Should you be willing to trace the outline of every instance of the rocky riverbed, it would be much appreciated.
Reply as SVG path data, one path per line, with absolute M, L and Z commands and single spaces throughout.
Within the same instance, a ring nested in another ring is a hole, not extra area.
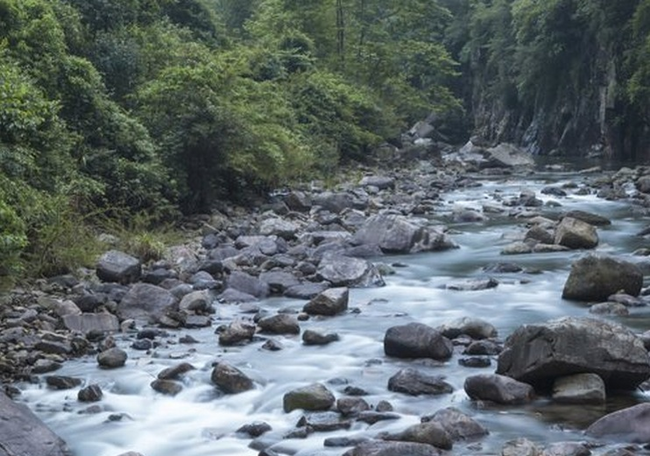
M 141 367 L 151 376 L 142 404 L 162 398 L 193 405 L 196 414 L 217 401 L 245 410 L 213 432 L 208 425 L 199 433 L 209 444 L 209 454 L 392 455 L 484 454 L 525 455 L 642 454 L 650 436 L 644 384 L 650 377 L 649 340 L 643 317 L 630 328 L 623 319 L 648 305 L 644 280 L 649 269 L 643 227 L 613 249 L 612 219 L 589 207 L 570 208 L 583 197 L 615 205 L 639 225 L 650 203 L 650 169 L 642 167 L 606 172 L 596 168 L 574 172 L 554 167 L 537 170 L 529 156 L 506 144 L 487 150 L 470 143 L 459 151 L 443 154 L 429 146 L 399 151 L 394 170 L 362 170 L 331 190 L 315 183 L 280 192 L 255 210 L 227 207 L 195 221 L 196 238 L 168 250 L 165 260 L 148 264 L 108 246 L 94 270 L 79 276 L 55 277 L 3 297 L 0 337 L 0 368 L 7 397 L 1 395 L 0 410 L 17 425 L 0 428 L 0 455 L 88 454 L 87 446 L 55 438 L 23 404 L 55 423 L 67 413 L 124 425 L 134 418 L 120 411 L 118 397 L 133 394 L 123 382 Z M 448 314 L 444 303 L 412 318 L 399 306 L 378 317 L 401 291 L 386 282 L 423 263 L 410 264 L 411 258 L 443 262 L 465 253 L 463 232 L 478 240 L 486 223 L 503 231 L 499 260 L 482 265 L 480 272 L 448 276 L 434 287 L 446 293 L 479 294 L 510 287 L 513 296 L 546 271 L 526 266 L 527 259 L 547 255 L 553 262 L 572 265 L 556 293 L 577 305 L 551 318 L 514 326 L 510 333 L 500 333 L 501 322 L 491 320 L 503 302 L 476 303 L 494 310 Z M 567 406 L 590 411 L 575 423 L 566 440 L 524 434 L 492 442 L 489 435 L 502 433 L 503 422 L 493 427 L 474 416 L 484 409 L 515 415 L 541 404 Z M 103 456 L 189 454 L 181 444 L 161 448 L 133 437 L 93 452 Z M 273 376 L 279 359 L 296 372 Z M 370 301 L 360 302 L 358 290 L 377 290 Z M 315 369 L 300 371 L 301 355 Z M 387 377 L 382 387 L 374 377 L 378 371 Z M 200 399 L 187 399 L 199 387 Z M 287 353 L 290 358 L 273 358 L 275 353 Z M 364 374 L 350 374 L 353 366 Z M 134 452 L 118 451 L 124 445 Z

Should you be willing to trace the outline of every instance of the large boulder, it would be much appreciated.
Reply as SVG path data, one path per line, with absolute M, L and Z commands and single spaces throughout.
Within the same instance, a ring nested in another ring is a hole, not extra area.
M 597 438 L 603 438 L 621 440 L 628 442 L 639 443 L 645 444 L 650 443 L 650 403 L 643 403 L 614 412 L 604 416 L 592 424 L 586 431 L 587 435 Z
M 136 258 L 123 252 L 115 250 L 111 250 L 103 254 L 99 259 L 96 266 L 96 273 L 99 279 L 106 282 L 117 282 L 123 284 L 131 283 L 136 281 L 140 278 L 141 272 L 141 262 Z
M 438 232 L 428 227 L 421 226 L 401 215 L 393 214 L 378 214 L 369 218 L 354 235 L 354 242 L 358 244 L 378 245 L 384 253 L 412 253 L 426 251 L 444 250 L 457 247 L 454 243 L 448 239 L 446 235 Z
M 507 405 L 520 404 L 530 402 L 534 397 L 534 390 L 531 385 L 518 381 L 506 376 L 494 374 L 482 374 L 471 376 L 466 378 L 464 385 L 465 391 L 472 400 L 485 400 Z
M 348 309 L 349 295 L 349 289 L 345 287 L 341 287 L 339 288 L 332 288 L 324 291 L 312 299 L 304 306 L 303 311 L 311 315 L 318 315 L 333 316 Z
M 247 391 L 254 388 L 254 382 L 240 370 L 224 362 L 219 362 L 214 368 L 211 374 L 211 380 L 217 387 L 226 394 L 236 394 Z
M 629 295 L 638 296 L 643 284 L 643 274 L 640 268 L 632 263 L 608 256 L 590 254 L 573 263 L 567 280 L 564 286 L 562 298 L 583 301 L 606 301 L 608 297 L 622 290 Z
M 131 288 L 122 299 L 118 305 L 117 310 L 118 316 L 123 320 L 127 319 L 144 320 L 155 323 L 159 322 L 166 312 L 178 302 L 176 298 L 170 291 L 154 285 L 143 283 L 137 283 Z
M 320 411 L 329 410 L 335 404 L 335 397 L 326 387 L 319 383 L 313 384 L 290 391 L 283 396 L 283 405 L 284 411 L 288 413 L 296 409 L 301 409 L 309 411 Z
M 588 249 L 595 248 L 598 244 L 599 240 L 596 228 L 592 225 L 576 218 L 564 217 L 556 229 L 555 234 L 554 243 L 572 249 Z
M 388 391 L 399 392 L 413 396 L 426 395 L 438 395 L 453 393 L 453 386 L 446 382 L 442 376 L 434 376 L 425 374 L 417 370 L 410 368 L 406 368 L 399 371 L 388 380 Z
M 241 271 L 233 271 L 226 281 L 227 288 L 233 289 L 242 292 L 246 293 L 260 299 L 266 298 L 269 294 L 270 290 L 269 284 L 256 277 Z
M 385 283 L 381 275 L 373 264 L 364 259 L 354 258 L 336 254 L 327 254 L 322 259 L 317 270 L 317 275 L 320 280 L 326 280 L 336 287 L 360 287 L 383 286 Z
M 452 343 L 437 330 L 422 323 L 413 322 L 405 325 L 393 326 L 386 331 L 384 339 L 384 350 L 386 355 L 401 358 L 429 358 L 437 360 L 445 360 L 450 358 L 453 352 Z
M 494 147 L 489 148 L 482 151 L 486 162 L 482 167 L 519 168 L 525 168 L 535 166 L 535 161 L 531 154 L 510 143 L 501 143 Z
M 108 313 L 84 313 L 80 314 L 68 314 L 63 316 L 63 320 L 65 327 L 69 330 L 86 334 L 90 332 L 97 333 L 114 333 L 119 331 L 119 321 L 116 316 Z
M 439 456 L 443 454 L 441 450 L 431 445 L 413 442 L 400 442 L 368 441 L 360 444 L 344 453 L 343 456 L 394 456 L 398 455 L 403 456 Z
M 412 442 L 427 444 L 443 449 L 448 450 L 452 448 L 453 442 L 451 437 L 441 424 L 435 421 L 430 421 L 413 425 L 397 433 L 390 433 L 382 435 L 382 439 L 389 440 Z
M 596 319 L 567 317 L 543 323 L 520 326 L 506 341 L 504 348 L 498 359 L 497 373 L 540 387 L 550 387 L 553 381 L 559 377 L 580 373 L 593 373 L 600 376 L 608 388 L 621 389 L 633 389 L 650 377 L 650 359 L 641 339 L 622 326 Z
M 0 417 L 2 417 L 2 424 L 0 428 L 0 456 L 68 456 L 72 454 L 65 442 L 48 428 L 24 405 L 16 403 L 0 391 Z

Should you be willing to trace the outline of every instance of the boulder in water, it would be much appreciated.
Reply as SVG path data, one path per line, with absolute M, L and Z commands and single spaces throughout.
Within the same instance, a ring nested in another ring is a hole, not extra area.
M 598 245 L 599 239 L 596 229 L 593 225 L 577 219 L 569 217 L 564 217 L 556 229 L 555 234 L 554 243 L 572 249 L 589 249 L 594 248 Z
M 472 400 L 485 400 L 507 405 L 520 404 L 530 402 L 534 397 L 534 390 L 532 386 L 505 376 L 496 374 L 481 374 L 467 377 L 464 384 L 465 391 Z
M 621 291 L 633 296 L 639 296 L 643 283 L 643 274 L 639 267 L 632 263 L 609 256 L 590 254 L 573 263 L 567 280 L 564 286 L 562 298 L 583 301 L 605 301 L 609 296 Z
M 633 389 L 650 377 L 650 359 L 641 339 L 624 327 L 598 319 L 568 317 L 537 324 L 523 325 L 507 338 L 504 348 L 498 359 L 497 373 L 540 387 L 550 387 L 553 381 L 559 377 L 580 373 L 593 373 L 600 376 L 608 388 L 619 389 Z
M 386 355 L 401 358 L 429 358 L 437 360 L 445 360 L 451 357 L 453 350 L 451 341 L 442 335 L 440 331 L 421 323 L 414 322 L 405 325 L 393 326 L 386 331 L 384 339 L 384 351 Z
M 597 438 L 615 439 L 633 443 L 642 443 L 646 444 L 650 442 L 650 403 L 643 403 L 614 412 L 604 416 L 591 425 L 586 431 L 587 435 Z
M 288 413 L 296 409 L 301 409 L 309 411 L 321 411 L 328 410 L 335 404 L 335 397 L 326 387 L 319 383 L 315 383 L 310 385 L 290 391 L 283 396 L 283 405 L 284 411 Z

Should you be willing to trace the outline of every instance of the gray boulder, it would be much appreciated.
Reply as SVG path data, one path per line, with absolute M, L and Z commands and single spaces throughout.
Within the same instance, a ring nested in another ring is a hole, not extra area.
M 472 400 L 485 400 L 494 402 L 500 404 L 508 405 L 521 404 L 529 402 L 534 398 L 534 388 L 530 385 L 502 375 L 492 374 L 481 374 L 472 376 L 466 378 L 464 385 L 464 390 Z
M 320 280 L 326 280 L 336 287 L 361 287 L 382 286 L 386 284 L 374 265 L 367 260 L 335 254 L 328 254 L 323 257 L 317 269 L 317 275 Z
M 138 320 L 143 320 L 156 323 L 163 317 L 166 311 L 176 304 L 177 299 L 170 291 L 154 285 L 143 283 L 134 284 L 117 306 L 117 313 L 121 320 L 131 319 Z
M 437 360 L 445 360 L 450 358 L 453 352 L 453 348 L 450 340 L 443 336 L 438 330 L 421 323 L 414 322 L 406 325 L 395 326 L 388 329 L 385 334 L 384 341 L 384 351 L 386 355 L 401 358 L 429 358 Z
M 296 223 L 286 220 L 278 218 L 270 218 L 263 221 L 262 222 L 259 229 L 260 233 L 265 236 L 277 236 L 287 240 L 294 239 L 300 227 Z
M 242 292 L 260 299 L 266 298 L 270 293 L 269 285 L 256 277 L 241 271 L 233 271 L 226 281 L 226 287 Z
M 445 382 L 443 376 L 433 376 L 424 374 L 412 368 L 406 368 L 399 371 L 388 380 L 388 390 L 395 392 L 399 392 L 414 396 L 425 395 L 436 395 L 447 394 L 453 392 L 453 388 L 449 383 Z
M 540 448 L 533 442 L 526 438 L 519 438 L 505 442 L 502 448 L 501 456 L 541 456 L 542 453 Z
M 344 210 L 353 207 L 355 202 L 354 196 L 352 194 L 345 192 L 334 192 L 326 191 L 320 194 L 316 195 L 312 198 L 313 204 L 321 207 L 335 214 L 339 214 Z
M 507 339 L 498 360 L 497 373 L 537 386 L 549 387 L 556 378 L 578 373 L 593 373 L 600 376 L 608 388 L 623 389 L 634 389 L 641 383 L 650 377 L 650 359 L 641 339 L 622 326 L 596 319 L 568 317 L 543 323 L 521 326 Z
M 393 214 L 378 214 L 369 218 L 354 235 L 353 239 L 355 243 L 360 244 L 378 245 L 384 253 L 413 253 L 418 252 L 444 250 L 457 247 L 445 234 L 437 232 L 431 228 L 418 225 L 413 221 L 401 215 Z
M 606 392 L 605 383 L 598 375 L 590 373 L 583 373 L 559 378 L 554 381 L 552 396 L 554 401 L 562 403 L 584 404 L 588 403 L 601 404 L 605 402 L 606 398 Z
M 349 299 L 349 289 L 346 287 L 340 287 L 338 288 L 332 288 L 324 291 L 312 299 L 304 306 L 303 311 L 311 315 L 319 315 L 332 316 L 347 310 Z
M 238 320 L 235 320 L 229 324 L 226 328 L 219 332 L 219 345 L 226 346 L 231 346 L 248 343 L 253 339 L 257 327 L 253 324 Z
M 221 362 L 215 366 L 211 374 L 211 380 L 220 390 L 227 394 L 236 394 L 247 391 L 254 388 L 254 382 L 240 370 L 224 362 Z
M 432 415 L 423 417 L 422 422 L 434 421 L 438 422 L 447 432 L 454 441 L 460 440 L 473 439 L 484 436 L 489 434 L 488 430 L 482 425 L 469 416 L 458 409 L 453 407 L 447 407 L 436 412 Z
M 450 450 L 453 445 L 452 439 L 448 433 L 441 424 L 435 421 L 421 423 L 410 426 L 402 431 L 397 433 L 384 434 L 380 436 L 385 440 L 392 440 L 412 442 L 427 444 L 439 448 L 446 450 Z
M 25 405 L 16 403 L 0 391 L 0 415 L 2 419 L 2 426 L 0 426 L 0 456 L 72 456 L 71 452 L 64 441 L 43 424 Z
M 261 331 L 264 332 L 274 334 L 300 334 L 300 327 L 296 318 L 287 314 L 279 314 L 272 316 L 263 318 L 257 322 Z
M 360 444 L 343 454 L 343 456 L 433 456 L 440 456 L 444 453 L 439 449 L 431 445 L 420 443 L 410 442 L 368 441 Z
M 315 383 L 310 385 L 293 390 L 285 394 L 283 398 L 283 405 L 284 411 L 288 413 L 293 410 L 300 409 L 308 411 L 320 411 L 329 410 L 335 404 L 335 397 L 326 387 L 319 383 Z
M 363 187 L 374 187 L 380 190 L 389 189 L 395 189 L 395 179 L 389 176 L 372 175 L 370 176 L 365 176 L 360 180 L 359 185 Z
M 592 437 L 599 438 L 622 440 L 626 442 L 639 443 L 645 444 L 650 443 L 650 403 L 643 403 L 614 412 L 604 416 L 587 428 L 586 434 Z
M 536 164 L 531 154 L 512 144 L 508 143 L 501 143 L 494 147 L 489 148 L 482 151 L 486 162 L 482 167 L 491 168 L 489 167 L 512 168 L 532 167 Z
M 640 268 L 632 263 L 608 256 L 590 254 L 573 263 L 568 277 L 563 289 L 562 298 L 583 301 L 606 301 L 609 296 L 622 290 L 629 295 L 638 296 L 643 285 L 643 274 Z
M 596 228 L 592 225 L 581 220 L 569 217 L 564 217 L 557 227 L 555 231 L 554 243 L 572 249 L 588 249 L 595 248 L 598 244 L 599 240 Z
M 64 324 L 68 330 L 83 333 L 93 332 L 98 333 L 107 333 L 118 332 L 120 328 L 118 318 L 112 314 L 104 313 L 84 313 L 80 314 L 68 314 L 63 317 Z
M 308 195 L 303 192 L 297 191 L 292 191 L 283 197 L 284 202 L 290 210 L 300 212 L 307 212 L 312 208 L 312 203 L 311 199 Z
M 271 293 L 281 294 L 292 287 L 300 285 L 300 281 L 298 279 L 292 272 L 282 271 L 271 271 L 267 272 L 260 273 L 259 279 L 263 282 L 267 284 Z
M 110 369 L 122 367 L 125 365 L 127 358 L 127 353 L 123 350 L 116 347 L 100 352 L 97 356 L 97 361 L 100 367 L 107 369 Z
M 103 254 L 99 259 L 96 266 L 96 274 L 99 279 L 106 282 L 117 282 L 123 284 L 131 283 L 137 281 L 141 275 L 141 263 L 138 259 L 120 251 L 112 250 Z
M 473 317 L 463 317 L 443 324 L 437 328 L 445 337 L 452 339 L 457 337 L 463 334 L 477 340 L 492 338 L 497 336 L 497 330 L 492 324 L 482 319 Z

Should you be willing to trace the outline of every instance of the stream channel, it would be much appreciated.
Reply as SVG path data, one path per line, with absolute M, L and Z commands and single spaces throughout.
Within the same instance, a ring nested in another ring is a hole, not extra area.
M 458 206 L 480 209 L 482 204 L 517 196 L 524 189 L 533 190 L 543 202 L 556 201 L 533 210 L 554 219 L 563 211 L 578 209 L 611 218 L 613 225 L 598 228 L 600 242 L 596 251 L 634 259 L 631 252 L 648 244 L 644 238 L 634 235 L 647 225 L 643 212 L 628 202 L 600 200 L 591 190 L 587 195 L 578 194 L 587 175 L 570 172 L 540 172 L 526 176 L 475 177 L 481 185 L 443 194 L 435 218 L 449 225 L 451 236 L 460 248 L 449 251 L 377 258 L 378 263 L 399 264 L 394 274 L 385 277 L 386 287 L 350 290 L 350 312 L 331 318 L 314 317 L 300 324 L 303 331 L 310 328 L 339 333 L 340 341 L 324 346 L 303 346 L 300 336 L 274 336 L 284 348 L 276 352 L 261 350 L 264 338 L 242 347 L 219 347 L 214 328 L 240 316 L 236 305 L 217 304 L 212 328 L 172 331 L 162 344 L 150 353 L 131 350 L 132 336 L 115 335 L 116 343 L 130 354 L 125 367 L 115 370 L 99 370 L 94 356 L 67 362 L 58 374 L 77 377 L 100 385 L 104 393 L 98 413 L 84 413 L 89 405 L 76 401 L 77 390 L 54 391 L 41 384 L 19 384 L 22 394 L 18 400 L 27 404 L 46 424 L 67 441 L 75 456 L 114 456 L 133 450 L 145 456 L 256 456 L 260 450 L 250 448 L 251 439 L 234 433 L 243 424 L 264 421 L 273 428 L 261 439 L 278 442 L 274 448 L 279 454 L 312 455 L 341 455 L 347 449 L 323 447 L 324 438 L 339 436 L 374 436 L 383 431 L 398 431 L 418 422 L 421 416 L 449 406 L 457 407 L 488 428 L 491 434 L 477 441 L 456 443 L 450 454 L 499 454 L 504 441 L 524 436 L 541 445 L 561 441 L 586 441 L 581 431 L 605 413 L 650 399 L 642 390 L 625 397 L 609 397 L 606 406 L 555 405 L 543 396 L 527 406 L 511 407 L 472 403 L 462 388 L 466 376 L 495 371 L 496 359 L 485 369 L 459 366 L 460 351 L 442 365 L 385 357 L 382 341 L 388 327 L 418 321 L 434 327 L 464 316 L 483 318 L 495 326 L 502 341 L 519 325 L 566 316 L 591 316 L 586 305 L 561 299 L 561 292 L 572 262 L 586 253 L 582 251 L 501 256 L 501 249 L 525 232 L 524 219 L 486 213 L 490 220 L 478 223 L 449 223 L 446 217 Z M 283 413 L 282 398 L 287 391 L 315 382 L 323 383 L 339 398 L 346 384 L 366 389 L 365 400 L 374 407 L 381 399 L 389 401 L 401 418 L 370 425 L 356 421 L 349 430 L 314 433 L 304 439 L 280 439 L 295 427 L 303 412 Z M 449 395 L 412 397 L 387 390 L 387 379 L 408 365 L 427 373 L 441 375 L 456 389 Z M 210 382 L 211 364 L 220 359 L 230 362 L 256 381 L 255 390 L 223 397 Z M 479 291 L 454 291 L 444 286 L 458 280 L 488 276 L 481 268 L 496 262 L 512 262 L 539 273 L 492 274 L 499 282 L 498 287 Z M 173 397 L 155 392 L 149 385 L 162 369 L 185 361 L 197 368 L 186 375 L 183 392 Z M 642 332 L 650 328 L 650 311 L 633 307 L 628 317 L 607 317 Z M 259 306 L 273 312 L 282 309 L 301 310 L 306 301 L 274 298 L 259 302 Z M 560 186 L 571 182 L 577 184 L 565 197 L 546 196 L 539 191 L 547 185 Z M 191 345 L 178 343 L 180 337 L 189 334 L 199 342 Z

